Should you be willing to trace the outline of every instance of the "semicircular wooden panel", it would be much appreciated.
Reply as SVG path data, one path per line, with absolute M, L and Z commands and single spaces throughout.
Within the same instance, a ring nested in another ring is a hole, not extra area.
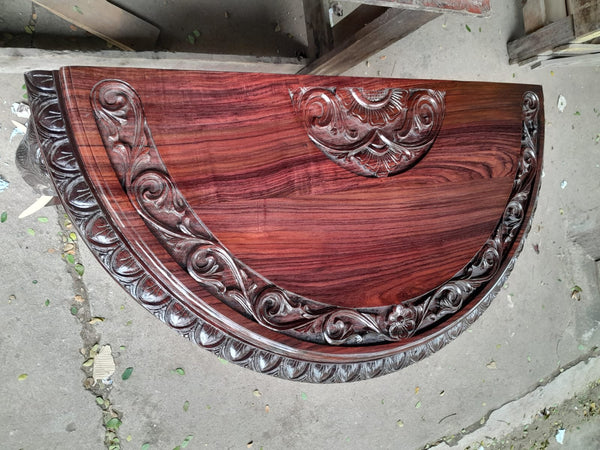
M 30 72 L 26 77 L 35 124 L 46 167 L 58 194 L 84 239 L 106 269 L 137 301 L 174 329 L 226 359 L 258 371 L 290 379 L 318 382 L 338 382 L 364 379 L 394 371 L 424 357 L 452 340 L 483 312 L 511 270 L 529 224 L 539 187 L 543 134 L 542 92 L 539 86 L 509 84 L 126 69 L 70 67 L 56 72 Z

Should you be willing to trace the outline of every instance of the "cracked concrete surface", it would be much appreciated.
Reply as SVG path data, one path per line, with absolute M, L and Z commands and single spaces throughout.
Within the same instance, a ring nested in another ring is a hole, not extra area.
M 537 211 L 527 243 L 508 281 L 490 307 L 468 331 L 433 356 L 394 374 L 364 382 L 330 386 L 310 385 L 279 380 L 228 364 L 186 341 L 138 306 L 103 270 L 84 246 L 79 249 L 85 272 L 79 281 L 62 258 L 61 213 L 51 206 L 21 221 L 16 216 L 37 198 L 15 170 L 14 154 L 20 138 L 9 141 L 12 130 L 10 104 L 23 99 L 22 74 L 0 73 L 0 174 L 11 182 L 9 188 L 0 193 L 0 212 L 8 211 L 8 220 L 0 225 L 3 256 L 0 290 L 0 397 L 4 406 L 0 413 L 0 448 L 106 448 L 102 409 L 86 387 L 86 372 L 81 367 L 86 358 L 80 350 L 96 343 L 111 345 L 117 369 L 105 394 L 123 422 L 118 431 L 121 448 L 173 448 L 192 436 L 187 448 L 265 448 L 421 448 L 454 435 L 453 448 L 464 448 L 493 436 L 498 438 L 535 416 L 539 408 L 558 404 L 585 389 L 600 370 L 596 347 L 600 346 L 600 295 L 598 284 L 600 194 L 600 144 L 594 140 L 600 132 L 600 67 L 561 67 L 536 71 L 508 65 L 505 43 L 521 32 L 520 2 L 494 2 L 490 19 L 449 15 L 436 19 L 408 37 L 349 71 L 348 75 L 537 83 L 544 86 L 546 122 L 544 173 Z M 82 323 L 70 310 L 80 287 L 85 286 L 90 309 L 80 318 L 101 317 L 82 341 Z M 598 436 L 597 428 L 582 425 L 566 435 L 572 442 L 586 442 L 582 436 Z M 560 114 L 555 104 L 560 93 L 567 99 L 567 108 Z M 122 380 L 121 376 L 126 367 L 134 367 L 130 379 Z M 574 285 L 581 287 L 580 300 L 571 298 Z

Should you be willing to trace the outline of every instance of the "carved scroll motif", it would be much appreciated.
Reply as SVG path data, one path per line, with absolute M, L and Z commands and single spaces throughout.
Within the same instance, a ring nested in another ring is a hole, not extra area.
M 491 282 L 497 282 L 502 265 L 521 227 L 537 171 L 536 153 L 537 149 L 538 101 L 534 93 L 528 91 L 523 100 L 523 131 L 522 152 L 512 194 L 500 222 L 484 246 L 460 272 L 447 282 L 430 292 L 397 305 L 366 309 L 342 308 L 314 301 L 277 287 L 235 258 L 212 234 L 188 204 L 171 179 L 155 145 L 144 116 L 140 98 L 131 86 L 119 80 L 106 80 L 97 84 L 91 92 L 92 106 L 101 135 L 116 173 L 132 203 L 149 228 L 178 264 L 217 298 L 268 328 L 311 342 L 334 345 L 355 345 L 406 339 L 454 314 L 479 294 Z M 391 109 L 384 115 L 364 115 L 365 120 L 377 123 L 398 112 Z
M 356 174 L 369 177 L 388 177 L 404 171 L 415 165 L 428 151 L 438 135 L 443 120 L 445 108 L 444 92 L 430 89 L 406 89 L 394 88 L 375 90 L 368 90 L 360 88 L 309 88 L 303 87 L 289 92 L 295 109 L 301 114 L 309 138 L 326 156 L 339 165 Z
M 177 332 L 220 357 L 241 366 L 263 373 L 287 379 L 322 383 L 355 381 L 383 375 L 398 370 L 424 358 L 443 347 L 472 325 L 489 305 L 507 278 L 523 245 L 523 240 L 484 296 L 459 319 L 419 342 L 398 347 L 396 351 L 368 361 L 354 356 L 344 358 L 341 353 L 336 356 L 335 361 L 305 359 L 303 355 L 283 356 L 276 349 L 242 341 L 212 326 L 163 289 L 152 276 L 144 271 L 104 214 L 82 173 L 65 128 L 52 72 L 31 72 L 25 75 L 36 131 L 47 169 L 66 209 L 82 237 L 107 271 L 143 306 Z M 526 198 L 536 193 L 532 191 L 537 174 L 538 128 L 539 100 L 533 92 L 527 92 L 523 101 L 523 120 L 522 155 L 511 200 L 500 223 L 491 238 L 507 250 L 522 224 L 521 210 L 528 207 Z M 393 336 L 405 336 L 413 333 L 420 319 L 413 308 L 399 305 L 388 310 L 392 322 L 388 328 Z M 473 276 L 489 267 L 496 253 L 491 242 L 478 255 L 468 272 Z M 344 316 L 343 310 L 330 314 L 329 326 L 338 325 L 338 337 L 348 333 L 344 323 L 351 322 L 350 316 Z M 456 295 L 438 295 L 437 309 L 434 313 L 449 312 L 457 307 Z M 279 315 L 279 291 L 275 290 L 262 295 L 270 314 Z M 366 320 L 365 325 L 377 322 Z

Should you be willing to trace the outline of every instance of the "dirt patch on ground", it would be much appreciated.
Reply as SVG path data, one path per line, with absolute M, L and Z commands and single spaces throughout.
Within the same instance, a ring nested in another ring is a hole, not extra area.
M 535 420 L 521 429 L 499 439 L 494 439 L 490 442 L 482 443 L 468 446 L 464 450 L 477 450 L 482 448 L 519 450 L 524 449 L 554 449 L 558 448 L 573 449 L 585 449 L 600 448 L 600 379 L 590 384 L 586 390 L 559 405 L 550 405 L 538 412 Z

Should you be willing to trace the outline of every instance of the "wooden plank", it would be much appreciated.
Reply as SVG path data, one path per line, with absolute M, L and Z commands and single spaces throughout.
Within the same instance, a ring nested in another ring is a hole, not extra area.
M 33 70 L 54 70 L 66 65 L 112 66 L 169 69 L 225 71 L 279 73 L 292 74 L 303 68 L 306 64 L 297 58 L 285 57 L 269 57 L 242 55 L 231 55 L 175 52 L 125 52 L 110 50 L 85 52 L 81 51 L 67 51 L 47 50 L 28 48 L 0 48 L 0 73 L 21 73 Z
M 489 16 L 491 11 L 490 0 L 346 0 L 353 3 L 357 3 L 394 8 L 411 9 L 415 9 L 425 11 L 458 13 L 471 14 L 483 16 Z
M 150 50 L 154 49 L 160 31 L 157 27 L 112 4 L 105 0 L 32 0 L 37 4 L 47 9 L 58 16 L 83 29 L 105 40 L 118 48 L 131 51 L 140 50 Z
M 333 43 L 332 30 L 329 25 L 327 11 L 322 0 L 303 0 L 303 4 L 306 28 L 308 44 L 308 58 L 313 60 L 321 56 L 331 50 Z
M 523 16 L 525 33 L 528 34 L 546 25 L 546 17 L 545 0 L 527 0 L 523 6 Z
M 388 8 L 370 5 L 361 5 L 345 17 L 333 27 L 333 35 L 334 43 L 343 42 L 343 41 L 386 12 Z
M 545 0 L 545 13 L 547 22 L 550 23 L 555 22 L 567 16 L 566 0 Z
M 568 44 L 557 47 L 552 50 L 552 54 L 555 55 L 567 56 L 572 55 L 600 53 L 600 44 L 575 44 Z
M 568 16 L 556 22 L 552 23 L 528 35 L 510 42 L 507 45 L 510 64 L 518 63 L 561 45 L 569 43 L 574 39 L 575 35 L 572 16 Z
M 579 43 L 588 41 L 600 37 L 600 0 L 570 0 L 571 2 L 570 7 L 572 11 L 575 31 L 575 41 Z
M 411 33 L 426 23 L 439 16 L 439 13 L 427 11 L 405 10 L 391 8 L 384 13 L 338 45 L 337 42 L 335 48 L 325 55 L 316 60 L 298 73 L 304 74 L 326 75 L 338 75 L 351 68 L 365 59 Z
M 542 61 L 536 63 L 531 66 L 532 69 L 552 67 L 569 66 L 600 66 L 600 53 L 593 53 L 595 54 L 578 55 L 567 57 L 557 57 L 550 59 Z

